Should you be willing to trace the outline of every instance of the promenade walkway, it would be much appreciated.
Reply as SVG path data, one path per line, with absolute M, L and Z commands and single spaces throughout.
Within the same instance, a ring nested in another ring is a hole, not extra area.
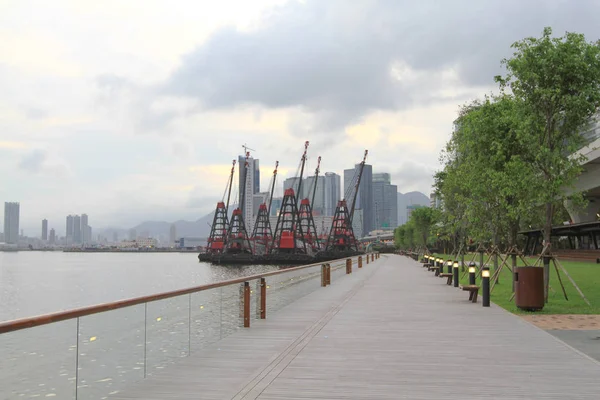
M 454 399 L 600 399 L 600 364 L 538 328 L 492 304 L 490 308 L 468 302 L 466 293 L 445 284 L 445 280 L 434 277 L 414 261 L 401 256 L 383 255 L 380 259 L 295 302 L 263 321 L 254 322 L 250 329 L 241 330 L 199 353 L 183 359 L 176 365 L 115 395 L 111 399 Z

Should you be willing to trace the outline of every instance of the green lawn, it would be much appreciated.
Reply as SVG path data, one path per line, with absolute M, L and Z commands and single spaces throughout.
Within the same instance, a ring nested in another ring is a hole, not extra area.
M 565 300 L 554 266 L 551 264 L 549 300 L 544 309 L 536 314 L 600 314 L 600 265 L 594 263 L 567 261 L 559 261 L 577 284 L 592 306 L 588 306 L 562 271 L 559 269 L 569 300 Z M 499 283 L 495 285 L 491 294 L 491 301 L 511 312 L 518 314 L 533 314 L 518 309 L 510 299 L 512 294 L 512 276 L 510 270 L 505 267 L 501 272 Z M 468 273 L 461 279 L 461 284 L 468 284 Z M 465 260 L 466 264 L 472 259 L 472 255 L 466 255 Z M 436 254 L 440 258 L 448 259 L 448 255 Z M 535 257 L 530 259 L 531 265 L 535 262 Z M 478 253 L 474 261 L 480 260 Z M 522 261 L 518 259 L 518 265 L 523 265 Z M 488 261 L 486 255 L 483 261 Z M 476 284 L 480 284 L 479 277 Z M 493 275 L 493 266 L 491 271 Z

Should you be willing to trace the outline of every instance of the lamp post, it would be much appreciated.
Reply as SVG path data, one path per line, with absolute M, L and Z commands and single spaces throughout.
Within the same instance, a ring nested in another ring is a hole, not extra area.
M 469 265 L 468 271 L 469 275 L 469 285 L 475 285 L 476 283 L 476 264 L 473 262 L 472 261 Z
M 482 272 L 482 303 L 483 307 L 490 307 L 490 287 L 489 283 L 490 279 L 490 272 L 489 267 L 483 267 Z
M 459 265 L 458 261 L 455 261 L 453 265 L 453 286 L 455 287 L 459 287 Z
M 452 260 L 447 260 L 447 273 L 453 273 L 452 270 L 453 263 Z

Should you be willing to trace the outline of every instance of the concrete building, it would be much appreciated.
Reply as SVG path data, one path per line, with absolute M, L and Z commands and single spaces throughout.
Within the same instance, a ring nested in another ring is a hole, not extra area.
M 129 239 L 130 241 L 134 241 L 137 237 L 137 230 L 133 228 L 131 229 L 130 229 L 128 233 Z
M 281 207 L 283 199 L 281 197 L 277 197 L 272 199 L 271 204 L 270 217 L 276 217 L 279 215 L 279 211 Z
M 74 217 L 73 215 L 73 244 L 81 244 L 83 239 L 82 235 L 81 224 L 81 218 L 79 215 L 75 215 Z
M 175 224 L 171 224 L 169 234 L 169 246 L 175 246 L 175 243 L 177 239 L 177 231 L 176 226 Z
M 56 233 L 54 228 L 50 229 L 49 240 L 49 244 L 53 245 L 56 244 Z
M 389 173 L 378 173 L 373 175 L 373 191 L 374 213 L 374 229 L 393 229 L 398 226 L 398 213 L 397 190 L 397 185 L 391 185 L 391 177 Z
M 89 244 L 91 241 L 91 229 L 89 229 L 88 216 L 87 214 L 82 214 L 81 217 L 81 235 L 82 243 L 85 244 Z
M 373 230 L 375 224 L 374 221 L 375 214 L 373 196 L 373 179 L 372 166 L 368 164 L 365 164 L 356 201 L 355 210 L 362 210 L 362 222 L 363 220 L 362 232 L 366 233 Z M 354 169 L 348 169 L 344 170 L 344 197 L 348 202 L 348 207 L 351 207 L 352 199 L 354 195 L 356 180 L 360 168 L 360 164 L 356 164 Z
M 260 183 L 259 160 L 251 157 L 247 159 L 243 156 L 238 157 L 240 167 L 239 170 L 239 199 L 238 203 L 243 209 L 244 222 L 247 228 L 253 226 L 253 221 L 254 197 L 253 195 L 260 192 Z M 247 161 L 247 174 L 245 167 Z
M 324 210 L 323 214 L 327 216 L 333 216 L 338 202 L 341 198 L 341 179 L 339 175 L 335 173 L 331 172 L 326 172 L 324 178 Z
M 284 180 L 283 187 L 284 192 L 288 189 L 292 188 L 293 189 L 295 194 L 298 195 L 298 188 L 300 180 L 299 177 L 291 177 L 293 178 L 288 178 Z M 302 193 L 298 196 L 298 198 L 302 198 Z M 301 190 L 303 190 L 302 187 Z
M 48 239 L 48 223 L 47 219 L 43 219 L 42 222 L 42 229 L 41 238 L 43 241 L 47 241 Z
M 67 246 L 68 245 L 73 243 L 74 227 L 74 216 L 70 215 L 69 214 L 66 218 L 66 233 L 65 238 Z
M 316 181 L 316 188 L 314 187 L 315 183 L 315 177 L 313 176 L 305 178 L 302 187 L 302 199 L 307 198 L 312 201 L 313 191 L 315 189 L 314 204 L 311 204 L 313 211 L 314 215 L 324 215 L 325 211 L 325 176 L 319 176 Z
M 18 245 L 19 241 L 19 230 L 20 208 L 20 203 L 16 202 L 5 202 L 4 215 L 4 242 L 8 244 L 13 244 Z

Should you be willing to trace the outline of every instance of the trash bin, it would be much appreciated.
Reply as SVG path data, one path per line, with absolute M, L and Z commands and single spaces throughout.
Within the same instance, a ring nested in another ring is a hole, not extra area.
M 516 267 L 514 276 L 515 284 L 515 304 L 520 309 L 528 311 L 538 311 L 543 309 L 544 305 L 544 271 L 543 267 Z

